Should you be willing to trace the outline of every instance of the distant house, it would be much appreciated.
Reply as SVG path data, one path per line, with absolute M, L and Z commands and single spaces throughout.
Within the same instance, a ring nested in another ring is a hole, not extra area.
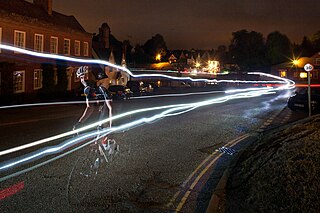
M 177 59 L 174 54 L 171 54 L 169 58 L 168 57 L 168 61 L 171 65 L 171 63 L 176 63 L 177 61 Z
M 92 43 L 92 34 L 86 32 L 74 16 L 68 16 L 52 10 L 52 0 L 33 0 L 33 3 L 22 0 L 0 0 L 0 43 L 9 45 L 38 52 L 49 53 L 75 57 L 88 58 L 92 58 L 92 53 L 91 49 Z M 43 88 L 43 63 L 52 63 L 54 68 L 53 80 L 55 85 L 59 84 L 59 77 L 57 73 L 57 61 L 51 60 L 44 58 L 38 58 L 6 50 L 0 50 L 0 95 L 15 96 L 23 97 L 28 96 L 35 96 L 39 89 Z M 74 74 L 74 70 L 81 65 L 71 62 L 64 62 L 67 83 L 67 90 L 70 91 L 79 85 L 79 81 Z
M 305 83 L 307 80 L 307 74 L 305 70 L 304 69 L 304 65 L 308 63 L 312 64 L 314 66 L 314 70 L 311 73 L 311 79 L 312 83 L 320 83 L 320 53 L 317 53 L 310 57 L 303 57 L 296 60 L 296 63 L 291 62 L 288 62 L 272 66 L 271 70 L 272 74 L 273 74 L 293 80 L 298 83 Z
M 93 37 L 92 46 L 93 57 L 97 59 L 102 59 L 114 64 L 121 64 L 126 67 L 126 54 L 125 56 L 126 49 L 124 44 L 116 39 L 111 33 L 111 29 L 107 23 L 103 23 L 99 29 L 99 33 Z M 108 77 L 108 78 L 101 80 L 100 84 L 101 82 L 107 89 L 111 85 L 126 85 L 130 78 L 129 74 L 123 71 L 107 66 L 100 65 L 100 69 L 99 71 L 103 70 Z M 92 71 L 97 73 L 97 70 Z

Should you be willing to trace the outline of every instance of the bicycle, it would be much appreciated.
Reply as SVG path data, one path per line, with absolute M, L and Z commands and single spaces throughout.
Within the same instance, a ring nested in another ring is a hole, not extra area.
M 89 146 L 85 147 L 83 151 L 84 155 L 79 156 L 74 165 L 70 173 L 68 178 L 67 189 L 67 197 L 69 204 L 74 205 L 80 204 L 89 198 L 90 196 L 91 187 L 94 186 L 95 181 L 100 169 L 103 163 L 108 164 L 114 161 L 117 156 L 118 156 L 120 151 L 119 146 L 114 139 L 112 139 L 105 137 L 101 137 L 99 133 L 98 133 L 93 142 Z

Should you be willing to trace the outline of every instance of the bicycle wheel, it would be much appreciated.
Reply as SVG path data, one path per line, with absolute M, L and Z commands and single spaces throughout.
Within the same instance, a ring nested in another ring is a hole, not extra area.
M 101 162 L 101 158 L 97 143 L 90 146 L 84 153 L 84 155 L 80 156 L 77 160 L 70 173 L 67 186 L 67 196 L 69 204 L 76 205 L 80 204 L 84 202 L 90 198 L 90 193 L 93 186 L 100 167 Z

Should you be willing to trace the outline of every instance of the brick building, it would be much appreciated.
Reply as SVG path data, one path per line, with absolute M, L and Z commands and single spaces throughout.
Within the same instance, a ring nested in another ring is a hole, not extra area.
M 74 16 L 68 16 L 52 10 L 52 0 L 35 0 L 31 3 L 23 0 L 0 0 L 0 43 L 39 52 L 63 55 L 74 57 L 88 58 L 92 58 L 92 53 L 91 49 L 92 43 L 92 35 L 84 30 Z M 22 103 L 26 98 L 37 97 L 38 92 L 43 88 L 43 84 L 46 84 L 45 80 L 53 81 L 53 88 L 61 83 L 65 85 L 67 91 L 72 91 L 79 85 L 79 81 L 74 74 L 74 70 L 81 65 L 71 62 L 59 62 L 51 59 L 39 58 L 11 51 L 0 49 L 0 92 L 1 100 L 20 100 Z M 51 70 L 44 70 L 44 63 L 51 63 Z M 49 76 L 46 72 L 52 72 Z

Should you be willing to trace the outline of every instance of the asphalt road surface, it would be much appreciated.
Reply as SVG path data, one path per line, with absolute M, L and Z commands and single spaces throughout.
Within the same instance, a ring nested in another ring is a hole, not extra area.
M 93 184 L 83 186 L 91 189 L 89 195 L 81 203 L 74 205 L 69 203 L 67 197 L 67 188 L 69 176 L 77 159 L 83 155 L 81 150 L 11 178 L 7 178 L 0 183 L 0 212 L 128 212 L 193 212 L 197 209 L 205 210 L 210 198 L 210 189 L 205 190 L 206 181 L 205 176 L 214 176 L 212 172 L 218 172 L 210 167 L 199 174 L 198 169 L 208 158 L 223 154 L 215 151 L 229 142 L 245 138 L 249 134 L 258 132 L 265 126 L 267 121 L 273 116 L 273 125 L 280 125 L 289 121 L 289 116 L 283 113 L 285 108 L 288 94 L 278 93 L 259 97 L 230 100 L 226 102 L 196 108 L 191 111 L 178 115 L 167 117 L 117 133 L 111 135 L 120 145 L 121 155 L 118 159 L 100 170 Z M 1 151 L 71 130 L 73 125 L 84 109 L 84 105 L 59 105 L 2 110 L 1 115 L 0 131 Z M 193 103 L 223 96 L 224 93 L 217 92 L 212 94 L 140 99 L 134 99 L 127 101 L 113 101 L 114 116 L 134 109 L 171 104 Z M 139 113 L 114 122 L 115 127 L 142 117 L 149 117 L 160 111 L 152 111 Z M 39 160 L 23 166 L 0 173 L 2 178 L 17 171 L 29 168 L 62 153 L 60 153 Z M 61 139 L 41 146 L 45 147 L 61 143 Z M 1 156 L 1 161 L 9 160 L 7 158 L 18 154 Z M 185 191 L 187 183 L 191 183 L 192 187 Z M 229 157 L 224 154 L 225 160 Z M 37 150 L 39 146 L 31 149 Z

